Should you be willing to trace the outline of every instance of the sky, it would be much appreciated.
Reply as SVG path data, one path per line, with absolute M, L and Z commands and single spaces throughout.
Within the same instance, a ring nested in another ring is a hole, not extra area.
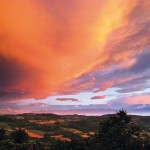
M 124 109 L 131 114 L 150 115 L 150 23 L 150 1 L 146 0 L 91 0 L 27 0 L 0 0 L 0 92 L 0 114 L 36 113 L 80 114 L 93 115 L 100 115 L 114 112 L 119 109 Z

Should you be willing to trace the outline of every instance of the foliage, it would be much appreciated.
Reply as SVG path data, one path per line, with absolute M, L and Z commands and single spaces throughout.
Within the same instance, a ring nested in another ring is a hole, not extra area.
M 15 143 L 22 143 L 27 142 L 29 137 L 27 133 L 26 134 L 25 130 L 23 130 L 19 129 L 19 130 L 12 132 L 12 136 L 14 140 Z
M 0 141 L 5 139 L 6 135 L 6 129 L 5 131 L 2 127 L 0 130 Z
M 19 120 L 14 116 L 0 116 L 0 120 L 5 120 L 1 121 L 1 125 L 5 125 L 6 129 L 0 128 L 0 150 L 5 150 L 9 149 L 14 150 L 70 150 L 150 150 L 150 138 L 147 133 L 149 133 L 149 121 L 148 117 L 143 118 L 138 116 L 131 116 L 133 117 L 127 115 L 126 111 L 120 109 L 116 114 L 112 115 L 108 115 L 100 117 L 89 116 L 63 116 L 63 117 L 55 115 L 47 114 L 25 114 L 23 120 Z M 53 119 L 63 119 L 65 122 L 57 122 L 54 124 L 41 124 L 33 123 L 29 122 L 30 119 L 34 119 L 41 120 L 39 119 L 48 120 Z M 20 128 L 24 128 L 31 131 L 35 131 L 44 134 L 44 138 L 38 139 L 29 137 L 27 133 Z M 51 135 L 62 135 L 71 139 L 71 141 L 61 141 L 57 139 L 52 138 Z M 81 135 L 83 133 L 88 133 L 91 131 L 97 132 L 96 134 L 86 139 L 82 138 Z M 70 129 L 77 129 L 82 132 L 78 134 L 73 133 Z M 146 123 L 146 128 L 140 121 Z M 100 122 L 99 128 L 97 122 Z M 19 126 L 20 130 L 16 130 Z M 135 120 L 139 120 L 136 123 Z
M 139 136 L 141 131 L 139 127 L 136 125 L 132 123 L 131 119 L 124 110 L 121 110 L 116 113 L 116 114 L 111 116 L 106 120 L 102 121 L 99 126 L 99 131 L 91 141 L 91 149 L 98 150 L 120 150 L 139 150 L 143 149 L 143 143 L 140 138 L 140 136 Z

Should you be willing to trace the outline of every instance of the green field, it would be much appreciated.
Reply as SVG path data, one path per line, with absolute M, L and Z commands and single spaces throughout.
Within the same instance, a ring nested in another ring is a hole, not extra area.
M 52 114 L 24 114 L 20 115 L 10 115 L 0 116 L 0 128 L 2 128 L 6 129 L 8 133 L 17 129 L 18 128 L 24 128 L 29 131 L 40 136 L 44 136 L 46 134 L 50 136 L 59 135 L 64 135 L 64 136 L 72 139 L 81 137 L 82 138 L 81 134 L 88 134 L 89 136 L 89 132 L 94 132 L 95 134 L 98 130 L 98 126 L 101 121 L 106 119 L 110 115 L 100 116 L 88 116 L 72 115 L 68 115 L 64 116 Z M 147 130 L 149 133 L 150 123 L 150 117 L 148 116 L 132 116 L 132 119 L 134 123 L 139 123 L 142 128 Z M 41 124 L 40 125 L 39 120 L 44 122 L 51 120 L 55 120 L 56 122 L 52 124 L 44 123 L 46 124 Z M 32 122 L 31 120 L 37 121 L 38 122 Z

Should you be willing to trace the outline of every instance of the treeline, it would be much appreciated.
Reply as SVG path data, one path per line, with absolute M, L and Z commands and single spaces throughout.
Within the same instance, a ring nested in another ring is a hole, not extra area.
M 99 124 L 99 128 L 97 133 L 91 137 L 86 139 L 78 138 L 71 140 L 71 142 L 64 141 L 60 141 L 55 139 L 53 139 L 47 135 L 45 135 L 43 139 L 31 139 L 25 131 L 21 129 L 15 130 L 17 131 L 12 131 L 10 135 L 6 134 L 6 130 L 4 129 L 0 129 L 0 150 L 32 150 L 150 150 L 150 138 L 146 132 L 142 130 L 138 124 L 133 123 L 131 118 L 127 115 L 126 111 L 122 110 L 121 110 L 116 113 L 117 114 L 111 115 L 106 119 L 100 122 Z M 83 127 L 87 125 L 83 123 Z

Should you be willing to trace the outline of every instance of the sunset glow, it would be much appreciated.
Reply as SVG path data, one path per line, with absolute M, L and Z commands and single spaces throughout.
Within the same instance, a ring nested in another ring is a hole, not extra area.
M 139 109 L 146 109 L 146 113 L 150 115 L 150 100 L 150 25 L 150 1 L 146 0 L 141 1 L 139 0 L 104 0 L 70 0 L 49 0 L 8 0 L 0 0 L 0 34 L 1 38 L 0 47 L 0 109 L 1 113 L 47 112 L 54 110 L 64 110 L 69 111 L 69 104 L 74 111 L 81 105 L 90 109 L 99 109 L 106 113 L 110 110 L 116 111 L 116 109 L 125 108 L 132 113 L 138 112 Z M 104 105 L 107 107 L 100 107 Z

